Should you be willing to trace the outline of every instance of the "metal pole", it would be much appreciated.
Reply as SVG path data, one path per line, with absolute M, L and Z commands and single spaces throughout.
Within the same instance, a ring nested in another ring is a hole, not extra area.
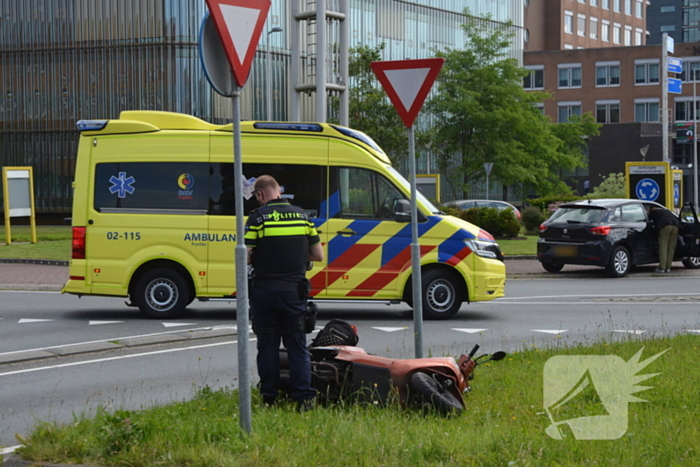
M 300 84 L 301 52 L 301 43 L 300 32 L 301 30 L 300 21 L 297 17 L 301 10 L 301 5 L 300 0 L 290 0 L 290 39 L 291 59 L 289 77 L 289 100 L 290 110 L 289 121 L 300 121 L 300 94 L 296 87 Z
M 316 103 L 316 112 L 315 121 L 325 123 L 327 119 L 327 97 L 326 86 L 327 82 L 326 71 L 326 43 L 327 39 L 326 28 L 326 0 L 317 0 L 316 7 Z
M 693 98 L 693 118 L 694 122 L 693 137 L 693 168 L 692 166 L 693 174 L 693 203 L 695 208 L 697 209 L 698 203 L 698 173 L 697 142 L 697 103 L 696 98 L 697 90 L 696 92 L 697 78 L 697 70 L 693 68 L 693 87 L 694 91 Z M 690 64 L 692 67 L 693 63 Z
M 667 61 L 668 57 L 667 49 L 668 33 L 662 33 L 662 43 L 661 47 L 662 51 L 661 65 L 662 87 L 662 161 L 668 161 L 668 124 L 669 126 L 668 117 L 668 65 Z
M 249 364 L 249 311 L 247 265 L 247 250 L 244 243 L 244 211 L 242 187 L 243 183 L 242 154 L 240 118 L 240 98 L 241 88 L 235 85 L 232 96 L 233 112 L 233 145 L 235 201 L 236 225 L 235 267 L 236 271 L 236 302 L 238 353 L 239 395 L 240 427 L 248 433 L 252 432 L 252 423 L 251 392 Z
M 486 177 L 486 198 L 488 201 L 489 197 L 489 174 L 487 170 Z
M 418 242 L 417 195 L 415 145 L 414 126 L 408 127 L 409 141 L 410 190 L 411 198 L 411 227 L 412 241 L 411 245 L 412 267 L 413 307 L 414 326 L 415 358 L 423 358 L 423 318 L 422 295 L 422 281 L 420 259 L 420 246 Z
M 266 86 L 266 113 L 265 117 L 267 121 L 272 121 L 272 82 L 271 77 L 270 44 L 270 35 L 272 31 L 269 31 L 266 36 L 266 70 L 265 74 Z
M 339 74 L 345 89 L 340 93 L 339 118 L 340 125 L 345 126 L 349 126 L 349 35 L 349 22 L 350 14 L 349 1 L 340 1 L 340 12 L 344 15 L 344 19 L 340 23 L 340 34 L 339 40 L 340 44 L 339 61 Z

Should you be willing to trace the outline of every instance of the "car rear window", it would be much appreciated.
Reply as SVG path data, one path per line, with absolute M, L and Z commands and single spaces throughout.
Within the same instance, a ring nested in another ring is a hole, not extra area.
M 571 207 L 561 207 L 550 217 L 549 222 L 566 223 L 597 223 L 601 221 L 607 212 L 607 209 L 603 208 L 586 206 L 584 207 L 573 206 Z

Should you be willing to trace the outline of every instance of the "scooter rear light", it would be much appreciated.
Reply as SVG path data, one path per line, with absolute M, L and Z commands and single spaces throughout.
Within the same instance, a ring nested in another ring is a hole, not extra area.
M 86 228 L 84 227 L 73 227 L 72 234 L 72 259 L 86 259 L 86 242 L 85 244 Z
M 595 235 L 607 236 L 612 228 L 611 226 L 597 226 L 599 227 L 594 227 L 589 229 L 590 232 Z

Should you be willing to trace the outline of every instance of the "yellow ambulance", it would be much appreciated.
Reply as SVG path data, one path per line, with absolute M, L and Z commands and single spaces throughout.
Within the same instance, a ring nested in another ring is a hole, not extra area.
M 234 189 L 244 190 L 244 216 L 258 206 L 251 188 L 256 177 L 267 173 L 277 179 L 291 203 L 304 209 L 316 225 L 324 247 L 325 259 L 306 274 L 313 284 L 312 299 L 316 302 L 411 304 L 411 269 L 410 184 L 392 167 L 389 159 L 367 134 L 332 124 L 280 122 L 241 122 L 244 186 L 234 187 L 232 125 L 217 126 L 188 115 L 153 111 L 125 111 L 115 120 L 83 120 L 77 123 L 80 133 L 74 187 L 72 256 L 69 279 L 61 291 L 70 294 L 126 297 L 151 318 L 179 317 L 193 300 L 232 300 L 235 296 L 234 250 L 236 243 Z M 419 238 L 422 268 L 424 317 L 428 319 L 448 319 L 457 313 L 463 302 L 490 300 L 504 296 L 505 268 L 499 247 L 491 235 L 472 224 L 442 213 L 419 193 Z

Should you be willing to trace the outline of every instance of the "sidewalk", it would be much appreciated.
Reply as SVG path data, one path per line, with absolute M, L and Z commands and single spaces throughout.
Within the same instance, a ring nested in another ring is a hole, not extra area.
M 22 290 L 59 291 L 68 279 L 68 269 L 67 262 L 39 260 L 6 260 L 0 259 L 0 290 Z M 548 273 L 544 270 L 535 256 L 512 256 L 505 259 L 507 278 L 512 279 L 537 278 L 547 278 L 554 279 L 582 277 L 606 277 L 602 267 L 566 265 L 560 273 L 554 274 Z M 684 275 L 700 275 L 700 269 L 692 270 L 686 268 L 679 262 L 675 262 L 672 272 Z M 655 264 L 634 268 L 632 274 L 657 275 L 653 271 Z

